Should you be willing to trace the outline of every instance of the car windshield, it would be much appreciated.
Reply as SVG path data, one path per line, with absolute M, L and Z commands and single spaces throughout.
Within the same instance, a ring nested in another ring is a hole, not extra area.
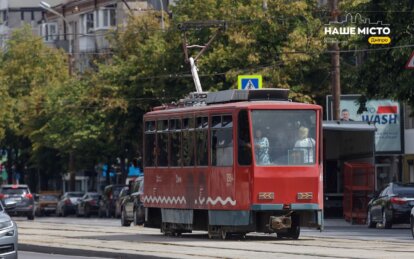
M 68 196 L 71 197 L 79 197 L 79 198 L 83 196 L 85 194 L 81 193 L 68 193 Z
M 399 196 L 404 197 L 414 197 L 414 186 L 409 186 L 411 187 L 405 186 L 395 186 L 394 189 L 394 193 Z
M 256 164 L 262 166 L 287 165 L 298 165 L 315 164 L 316 128 L 316 112 L 313 110 L 252 110 L 252 124 L 254 140 L 254 151 Z
M 125 186 L 117 186 L 119 187 L 114 187 L 113 191 L 113 195 L 114 197 L 118 197 L 121 191 L 124 187 Z
M 90 195 L 92 199 L 99 199 L 99 194 L 92 194 Z
M 11 195 L 23 195 L 27 193 L 28 193 L 27 188 L 2 188 L 1 193 Z
M 58 201 L 58 198 L 56 196 L 52 195 L 40 195 L 39 198 L 40 201 Z

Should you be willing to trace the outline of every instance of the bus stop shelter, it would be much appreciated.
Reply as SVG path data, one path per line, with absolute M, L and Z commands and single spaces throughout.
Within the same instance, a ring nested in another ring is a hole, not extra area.
M 323 121 L 323 141 L 324 163 L 324 205 L 325 217 L 343 217 L 343 211 L 344 187 L 345 182 L 344 179 L 345 163 L 362 163 L 375 164 L 375 133 L 376 129 L 374 125 L 364 122 L 342 121 Z

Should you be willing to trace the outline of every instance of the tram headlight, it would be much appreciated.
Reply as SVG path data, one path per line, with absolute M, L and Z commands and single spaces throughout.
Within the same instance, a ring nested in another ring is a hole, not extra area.
M 259 192 L 258 199 L 261 200 L 273 200 L 274 198 L 274 192 Z
M 309 200 L 313 198 L 313 193 L 311 192 L 300 192 L 302 193 L 297 193 L 297 199 L 300 200 Z

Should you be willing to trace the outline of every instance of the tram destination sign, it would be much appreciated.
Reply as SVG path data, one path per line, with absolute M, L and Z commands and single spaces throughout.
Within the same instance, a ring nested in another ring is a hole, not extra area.
M 262 87 L 262 76 L 260 75 L 239 75 L 238 78 L 238 89 L 243 90 L 252 90 L 261 89 Z

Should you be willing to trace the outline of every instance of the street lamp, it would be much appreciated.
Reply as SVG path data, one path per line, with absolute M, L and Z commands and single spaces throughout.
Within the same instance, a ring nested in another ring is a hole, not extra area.
M 64 26 L 67 26 L 67 30 L 69 33 L 70 29 L 69 23 L 67 20 L 63 15 L 53 9 L 49 3 L 42 1 L 39 4 L 39 6 L 45 10 L 54 14 L 61 18 L 64 22 Z M 70 39 L 69 41 L 69 53 L 71 56 L 72 52 L 72 43 Z M 66 38 L 66 33 L 65 35 L 65 40 Z
M 164 30 L 164 14 L 163 1 L 161 0 L 159 0 L 160 5 L 161 9 L 161 26 L 163 32 Z

